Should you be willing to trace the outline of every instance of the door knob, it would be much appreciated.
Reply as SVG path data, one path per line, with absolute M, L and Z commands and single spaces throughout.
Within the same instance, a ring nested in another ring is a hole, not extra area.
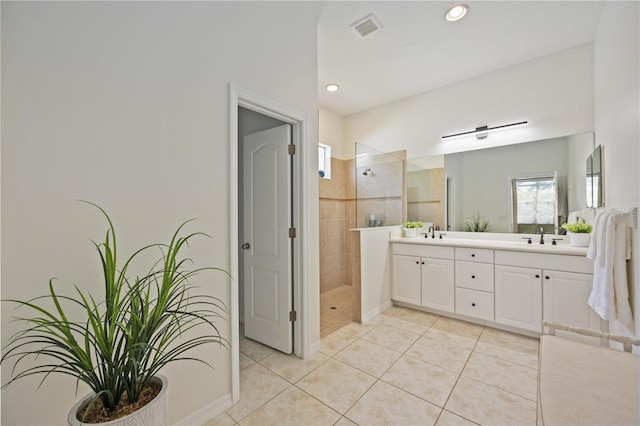
M 244 244 L 243 243 L 241 247 L 243 250 L 247 250 L 250 249 L 250 243 L 245 243 Z

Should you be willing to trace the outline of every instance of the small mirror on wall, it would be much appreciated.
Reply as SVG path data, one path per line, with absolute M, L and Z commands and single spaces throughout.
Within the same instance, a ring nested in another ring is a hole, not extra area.
M 587 159 L 586 170 L 586 177 L 587 207 L 592 208 L 604 206 L 603 205 L 604 196 L 603 198 L 603 174 L 602 147 L 600 144 Z

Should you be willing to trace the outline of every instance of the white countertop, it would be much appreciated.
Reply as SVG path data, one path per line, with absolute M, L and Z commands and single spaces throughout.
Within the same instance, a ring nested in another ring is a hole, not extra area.
M 456 238 L 448 238 L 444 235 L 442 239 L 430 237 L 426 238 L 422 235 L 414 238 L 400 237 L 395 236 L 390 238 L 391 243 L 413 244 L 424 245 L 440 245 L 445 246 L 479 248 L 537 253 L 561 254 L 565 255 L 586 256 L 587 251 L 587 247 L 577 247 L 566 244 L 559 243 L 555 246 L 551 244 L 551 240 L 552 236 L 550 234 L 544 245 L 539 244 L 539 240 L 533 239 L 532 244 L 528 244 L 526 240 L 516 241 L 487 240 Z

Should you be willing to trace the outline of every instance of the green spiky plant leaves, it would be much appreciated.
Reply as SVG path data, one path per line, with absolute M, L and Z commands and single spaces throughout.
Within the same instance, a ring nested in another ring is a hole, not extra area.
M 217 271 L 226 274 L 222 269 L 210 267 L 190 269 L 191 259 L 180 259 L 179 253 L 191 239 L 207 235 L 197 232 L 181 236 L 188 221 L 179 226 L 168 244 L 152 244 L 142 248 L 129 257 L 118 270 L 116 236 L 112 221 L 104 210 L 96 204 L 85 202 L 99 208 L 109 224 L 104 243 L 94 243 L 101 261 L 104 283 L 104 296 L 100 301 L 76 286 L 74 295 L 59 295 L 50 279 L 48 294 L 28 301 L 10 300 L 3 301 L 17 304 L 19 308 L 31 311 L 32 316 L 21 316 L 14 319 L 25 324 L 25 328 L 12 336 L 4 349 L 1 362 L 14 361 L 12 377 L 3 387 L 19 379 L 34 375 L 44 375 L 41 382 L 54 373 L 69 375 L 88 385 L 109 411 L 114 409 L 125 392 L 129 403 L 137 402 L 142 390 L 163 367 L 172 362 L 190 360 L 212 366 L 205 361 L 188 355 L 191 350 L 204 344 L 215 344 L 227 348 L 227 343 L 218 330 L 216 322 L 225 318 L 226 308 L 219 299 L 198 293 L 190 279 L 203 271 Z M 145 275 L 129 278 L 128 270 L 134 260 L 142 254 L 156 249 L 161 255 Z M 84 315 L 83 320 L 72 320 L 69 313 L 77 311 L 79 306 Z M 24 360 L 31 357 L 36 358 L 39 365 L 22 367 Z
M 464 231 L 469 232 L 488 232 L 492 229 L 489 221 L 481 216 L 479 212 L 475 215 L 472 215 L 471 218 L 466 218 L 464 225 Z

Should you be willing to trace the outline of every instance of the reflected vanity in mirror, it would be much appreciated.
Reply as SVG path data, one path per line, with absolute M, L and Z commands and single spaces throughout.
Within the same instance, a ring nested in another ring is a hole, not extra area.
M 580 210 L 595 202 L 601 203 L 602 197 L 601 187 L 602 175 L 600 160 L 595 167 L 595 157 L 601 158 L 601 148 L 594 150 L 594 133 L 587 133 L 543 140 L 436 156 L 437 168 L 444 167 L 442 180 L 435 179 L 443 188 L 442 208 L 436 215 L 441 217 L 430 217 L 425 209 L 420 210 L 420 217 L 413 217 L 409 214 L 408 219 L 438 224 L 444 229 L 455 231 L 485 231 L 503 233 L 539 233 L 542 227 L 545 233 L 556 234 L 560 225 L 566 222 L 570 212 Z M 408 160 L 408 163 L 426 164 L 434 161 L 434 156 Z M 411 179 L 407 181 L 407 210 L 411 214 Z M 587 185 L 592 185 L 595 194 L 593 200 L 587 197 Z M 591 154 L 593 160 L 590 172 L 588 172 L 585 160 Z M 432 203 L 431 214 L 435 213 L 437 203 Z M 588 183 L 584 178 L 589 173 L 593 179 Z M 431 181 L 441 173 L 438 169 L 437 175 L 431 175 Z

